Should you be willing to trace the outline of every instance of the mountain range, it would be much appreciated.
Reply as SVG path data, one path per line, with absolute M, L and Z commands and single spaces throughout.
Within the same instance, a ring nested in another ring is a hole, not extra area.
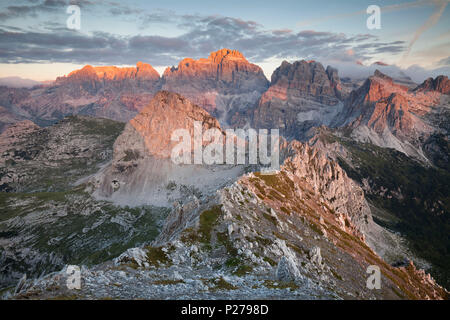
M 393 78 L 377 70 L 365 81 L 340 78 L 336 68 L 313 61 L 282 62 L 268 82 L 261 69 L 235 50 L 221 49 L 205 59 L 184 59 L 175 67 L 167 68 L 161 77 L 151 65 L 140 62 L 132 68 L 86 66 L 48 84 L 25 88 L 0 87 L 0 287 L 5 288 L 4 298 L 181 298 L 399 299 L 448 299 L 450 254 L 449 231 L 450 190 L 449 139 L 450 82 L 446 76 L 431 77 L 418 85 Z M 280 129 L 280 170 L 263 174 L 261 166 L 244 164 L 212 165 L 175 165 L 170 158 L 174 142 L 170 135 L 175 129 L 185 129 L 192 134 L 194 121 L 201 121 L 203 131 L 213 128 L 225 136 L 228 128 Z M 75 294 L 64 286 L 67 264 L 82 264 L 83 288 Z M 381 269 L 382 287 L 378 290 L 367 289 L 367 268 L 374 265 Z
M 179 93 L 204 109 L 219 120 L 222 126 L 230 127 L 279 128 L 286 137 L 304 140 L 311 137 L 310 129 L 323 125 L 335 128 L 349 128 L 359 141 L 369 141 L 381 146 L 393 148 L 426 161 L 422 147 L 427 138 L 440 131 L 429 117 L 446 104 L 450 85 L 447 77 L 430 78 L 412 89 L 377 71 L 359 87 L 353 90 L 353 86 L 340 80 L 337 69 L 330 66 L 324 68 L 318 61 L 298 61 L 292 64 L 285 61 L 274 71 L 270 83 L 265 77 L 260 67 L 250 63 L 239 51 L 223 49 L 213 53 L 206 59 L 195 60 L 188 58 L 182 60 L 177 67 L 167 68 L 161 77 L 153 67 L 140 61 L 134 68 L 102 67 L 86 66 L 63 77 L 57 78 L 53 84 L 36 86 L 31 89 L 0 87 L 0 130 L 17 121 L 27 119 L 44 126 L 54 123 L 67 115 L 76 114 L 107 118 L 124 122 L 129 121 L 161 90 Z

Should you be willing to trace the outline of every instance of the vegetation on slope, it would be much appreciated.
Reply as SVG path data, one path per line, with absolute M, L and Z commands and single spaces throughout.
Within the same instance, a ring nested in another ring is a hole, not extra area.
M 389 212 L 395 219 L 374 216 L 375 221 L 385 227 L 399 232 L 408 239 L 414 252 L 419 256 L 427 260 L 433 264 L 432 275 L 437 279 L 439 283 L 450 288 L 450 172 L 434 167 L 426 167 L 402 153 L 392 149 L 382 148 L 369 144 L 358 143 L 341 139 L 337 139 L 350 153 L 351 159 L 338 158 L 339 163 L 350 177 L 362 184 L 366 181 L 370 189 L 365 191 L 367 198 L 373 205 Z

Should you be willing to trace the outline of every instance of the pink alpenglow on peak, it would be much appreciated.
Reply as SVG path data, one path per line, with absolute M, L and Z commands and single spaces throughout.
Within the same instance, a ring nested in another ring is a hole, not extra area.
M 190 58 L 183 59 L 178 65 L 166 69 L 162 77 L 164 83 L 162 89 L 181 94 L 186 97 L 194 103 L 202 107 L 213 115 L 217 117 L 221 123 L 228 123 L 230 116 L 241 110 L 250 108 L 256 104 L 261 94 L 267 90 L 269 83 L 260 67 L 251 63 L 237 50 L 222 49 L 211 53 L 208 58 L 201 58 L 197 60 Z
M 93 79 L 98 80 L 102 79 L 107 80 L 117 80 L 134 79 L 149 80 L 158 81 L 160 77 L 157 71 L 149 64 L 138 62 L 136 67 L 126 67 L 122 68 L 114 66 L 104 66 L 92 67 L 91 65 L 87 65 L 80 70 L 76 70 L 68 74 L 67 77 L 60 77 L 56 81 L 65 79 L 76 80 L 84 80 Z

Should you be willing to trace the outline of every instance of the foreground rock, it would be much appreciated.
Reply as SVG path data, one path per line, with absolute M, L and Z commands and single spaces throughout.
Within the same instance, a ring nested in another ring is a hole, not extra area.
M 15 295 L 6 297 L 25 299 L 55 298 L 60 299 L 136 299 L 140 298 L 157 299 L 258 299 L 444 299 L 449 294 L 429 276 L 412 265 L 394 267 L 388 264 L 370 248 L 365 239 L 373 223 L 361 189 L 347 177 L 338 164 L 327 158 L 322 151 L 294 141 L 287 149 L 287 157 L 281 170 L 270 174 L 248 173 L 235 182 L 201 198 L 192 196 L 176 204 L 167 217 L 160 233 L 152 243 L 125 252 L 113 261 L 82 269 L 82 285 L 80 290 L 69 290 L 65 284 L 67 277 L 65 270 L 34 280 L 28 280 Z M 381 289 L 372 290 L 367 287 L 367 268 L 372 264 L 381 269 Z M 349 199 L 343 202 L 336 199 Z
M 230 186 L 220 190 L 203 202 L 192 199 L 170 214 L 161 233 L 152 244 L 128 251 L 114 261 L 89 268 L 82 267 L 82 284 L 80 290 L 67 290 L 65 269 L 35 281 L 28 281 L 21 291 L 12 298 L 20 299 L 40 299 L 44 298 L 73 299 L 269 299 L 439 299 L 448 297 L 446 291 L 437 285 L 433 279 L 413 266 L 395 268 L 387 264 L 366 245 L 361 234 L 346 215 L 344 224 L 335 211 L 302 179 L 291 175 L 292 171 L 286 166 L 280 173 L 272 175 L 249 174 Z M 368 289 L 366 268 L 370 265 L 380 266 L 382 286 L 379 290 Z

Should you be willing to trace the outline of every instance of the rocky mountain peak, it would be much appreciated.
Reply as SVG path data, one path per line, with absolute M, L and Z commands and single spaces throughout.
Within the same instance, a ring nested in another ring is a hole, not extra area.
M 443 94 L 450 94 L 450 81 L 447 76 L 441 75 L 434 79 L 430 77 L 430 78 L 426 79 L 423 83 L 416 88 L 415 91 L 435 91 L 439 92 Z
M 113 66 L 100 66 L 94 67 L 90 65 L 86 65 L 81 69 L 73 71 L 66 76 L 57 78 L 57 83 L 70 83 L 82 81 L 101 81 L 99 80 L 108 81 L 117 81 L 132 80 L 136 79 L 158 81 L 160 77 L 157 71 L 149 64 L 141 62 L 138 62 L 136 67 L 124 67 L 124 68 Z
M 375 102 L 381 99 L 385 99 L 389 97 L 392 93 L 406 93 L 409 89 L 405 86 L 395 83 L 392 78 L 384 74 L 377 69 L 374 73 L 374 75 L 368 78 L 361 87 L 352 93 L 350 99 L 354 99 L 355 95 L 361 97 L 365 103 Z
M 150 64 L 139 62 L 133 67 L 99 66 L 95 67 L 88 65 L 78 70 L 73 71 L 66 76 L 58 77 L 54 84 L 45 88 L 37 89 L 42 91 L 34 101 L 23 101 L 24 106 L 31 102 L 36 115 L 40 118 L 47 118 L 51 120 L 59 120 L 65 115 L 82 113 L 86 115 L 92 115 L 126 122 L 136 115 L 139 110 L 149 102 L 155 93 L 161 89 L 161 80 L 159 74 Z
M 285 136 L 303 139 L 303 135 L 312 127 L 327 124 L 332 115 L 339 110 L 340 102 L 342 98 L 341 85 L 337 70 L 329 66 L 326 70 L 320 62 L 302 60 L 291 63 L 284 61 L 273 73 L 270 87 L 262 96 L 257 106 L 254 111 L 252 120 L 255 127 L 266 128 L 279 128 Z
M 335 91 L 337 97 L 341 97 L 342 96 L 341 91 L 342 93 L 342 88 L 340 79 L 338 74 L 338 70 L 337 69 L 330 66 L 328 66 L 326 70 L 327 75 L 330 81 L 331 85 Z
M 423 160 L 423 156 L 420 150 L 420 141 L 427 138 L 433 129 L 417 115 L 425 113 L 427 109 L 421 106 L 426 101 L 430 101 L 434 97 L 429 97 L 423 94 L 418 95 L 409 91 L 408 87 L 394 82 L 392 78 L 376 70 L 373 76 L 369 77 L 360 88 L 351 92 L 350 96 L 345 102 L 343 110 L 336 120 L 335 126 L 346 126 L 353 132 L 352 136 L 361 141 L 369 141 L 377 145 L 393 148 L 399 151 L 417 158 Z
M 209 57 L 196 60 L 189 58 L 184 59 L 175 67 L 167 68 L 163 75 L 164 86 L 161 89 L 181 94 L 196 104 L 202 107 L 216 117 L 223 123 L 228 123 L 228 114 L 234 114 L 236 111 L 249 108 L 254 106 L 262 93 L 267 90 L 269 83 L 260 67 L 247 61 L 243 55 L 239 51 L 227 49 L 224 49 L 211 53 Z
M 129 79 L 137 79 L 158 81 L 160 77 L 157 71 L 149 64 L 138 62 L 136 67 L 126 67 L 122 68 L 114 66 L 102 66 L 94 67 L 87 65 L 80 70 L 76 70 L 68 74 L 67 77 L 59 78 L 57 79 L 61 80 L 65 79 L 71 82 L 79 80 L 84 81 L 96 80 L 113 81 L 123 81 Z
M 96 71 L 94 67 L 90 65 L 85 65 L 82 69 L 76 70 L 73 71 L 68 74 L 67 77 L 58 77 L 56 81 L 59 82 L 65 79 L 69 79 L 74 82 L 83 81 L 98 80 L 98 76 Z
M 310 61 L 300 60 L 302 61 L 297 61 L 292 64 L 285 61 L 273 72 L 271 86 L 278 86 L 288 90 L 297 90 L 300 95 L 313 97 L 323 103 L 330 104 L 336 103 L 336 93 L 334 89 L 340 87 L 340 81 L 336 69 L 329 67 L 327 72 L 322 64 L 314 61 Z
M 202 58 L 197 60 L 190 58 L 186 58 L 181 61 L 177 67 L 167 68 L 163 75 L 167 85 L 171 85 L 175 80 L 185 80 L 194 78 L 196 80 L 218 80 L 227 83 L 233 83 L 237 85 L 241 81 L 252 77 L 256 77 L 265 84 L 267 81 L 264 76 L 262 69 L 255 65 L 248 62 L 245 58 L 243 54 L 236 50 L 222 49 L 211 53 L 207 59 Z
M 158 72 L 149 64 L 141 62 L 138 62 L 136 66 L 137 73 L 136 76 L 138 79 L 147 80 L 159 80 L 160 76 Z
M 377 69 L 376 69 L 373 76 L 377 78 L 378 78 L 382 79 L 391 83 L 393 82 L 393 79 L 390 77 L 386 75 Z
M 154 97 L 147 106 L 142 109 L 140 113 L 127 124 L 123 133 L 116 141 L 114 149 L 114 159 L 119 160 L 127 156 L 132 148 L 134 154 L 143 157 L 150 155 L 165 158 L 170 157 L 172 148 L 179 142 L 171 142 L 171 133 L 178 129 L 187 129 L 193 137 L 193 129 L 194 121 L 202 121 L 204 131 L 213 127 L 220 128 L 219 122 L 208 114 L 205 110 L 189 101 L 189 100 L 178 94 L 166 91 L 160 91 Z

